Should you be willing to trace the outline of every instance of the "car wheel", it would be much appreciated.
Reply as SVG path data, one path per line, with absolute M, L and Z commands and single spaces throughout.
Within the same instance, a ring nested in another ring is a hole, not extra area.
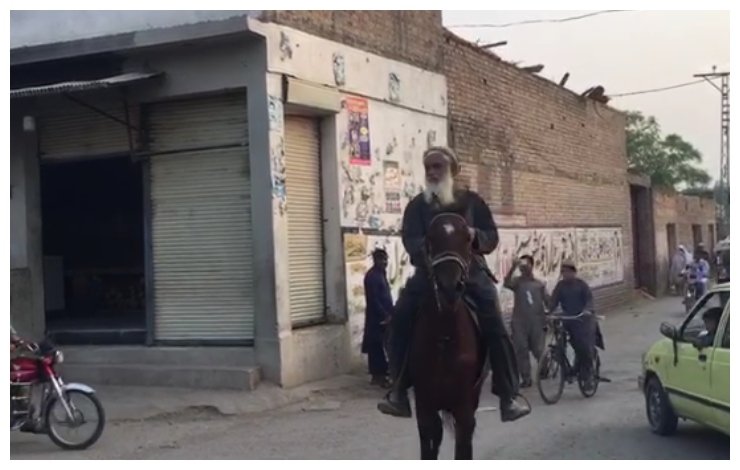
M 673 411 L 667 395 L 658 378 L 654 376 L 649 378 L 645 387 L 646 413 L 652 432 L 659 435 L 666 436 L 674 434 L 677 428 L 678 418 Z

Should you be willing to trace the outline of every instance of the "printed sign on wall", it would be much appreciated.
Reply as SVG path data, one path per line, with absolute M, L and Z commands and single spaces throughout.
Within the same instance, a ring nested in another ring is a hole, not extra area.
M 347 97 L 345 102 L 347 107 L 349 123 L 348 131 L 349 143 L 350 163 L 354 165 L 361 165 L 366 166 L 371 164 L 370 131 L 369 127 L 368 102 L 366 98 L 352 97 Z

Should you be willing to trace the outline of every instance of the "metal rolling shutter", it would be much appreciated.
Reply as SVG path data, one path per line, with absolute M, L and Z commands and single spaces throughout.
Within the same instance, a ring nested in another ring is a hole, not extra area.
M 153 152 L 224 146 L 231 148 L 209 149 L 151 156 L 152 246 L 154 279 L 155 339 L 161 341 L 203 341 L 242 342 L 253 338 L 254 311 L 249 164 L 248 150 L 246 92 L 237 94 L 153 104 L 149 113 L 150 147 Z
M 62 160 L 72 158 L 106 155 L 125 154 L 129 152 L 128 132 L 125 125 L 84 106 L 59 97 L 47 98 L 40 107 L 38 118 L 39 154 L 43 160 Z M 84 101 L 124 122 L 127 118 L 122 100 L 113 100 L 108 97 L 86 97 Z M 134 105 L 129 105 L 129 118 L 132 126 L 138 127 L 139 108 Z M 132 130 L 133 145 L 137 145 L 138 137 L 136 131 Z
M 311 118 L 287 116 L 285 122 L 286 187 L 289 254 L 289 286 L 290 314 L 293 325 L 307 324 L 322 320 L 325 314 L 322 213 L 320 166 L 320 146 L 318 122 Z

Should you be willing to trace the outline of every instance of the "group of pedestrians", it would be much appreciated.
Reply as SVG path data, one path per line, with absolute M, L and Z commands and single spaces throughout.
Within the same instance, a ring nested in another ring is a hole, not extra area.
M 577 267 L 571 259 L 561 261 L 561 278 L 550 295 L 544 282 L 535 276 L 535 259 L 527 254 L 515 260 L 504 279 L 504 287 L 512 291 L 514 296 L 514 304 L 511 320 L 511 333 L 521 376 L 521 388 L 531 387 L 533 383 L 530 355 L 537 360 L 541 356 L 545 342 L 547 312 L 555 311 L 559 307 L 564 315 L 575 316 L 585 311 L 594 311 L 593 296 L 589 285 L 577 276 Z M 384 249 L 378 248 L 372 252 L 373 265 L 365 276 L 364 283 L 366 303 L 365 327 L 361 351 L 367 355 L 369 372 L 372 377 L 372 384 L 387 387 L 391 385 L 388 375 L 388 363 L 385 348 L 386 329 L 392 315 L 393 305 L 390 287 L 386 275 L 388 256 Z M 598 335 L 596 321 L 592 318 L 585 318 L 581 321 L 566 323 L 579 362 L 586 366 L 592 363 L 592 356 Z

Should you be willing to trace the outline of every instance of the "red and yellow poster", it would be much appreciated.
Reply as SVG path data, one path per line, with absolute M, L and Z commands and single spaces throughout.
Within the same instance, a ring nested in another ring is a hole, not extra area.
M 356 165 L 371 165 L 370 133 L 369 128 L 368 105 L 367 99 L 356 97 L 347 97 L 345 101 L 349 118 L 348 134 L 350 157 L 350 163 Z

